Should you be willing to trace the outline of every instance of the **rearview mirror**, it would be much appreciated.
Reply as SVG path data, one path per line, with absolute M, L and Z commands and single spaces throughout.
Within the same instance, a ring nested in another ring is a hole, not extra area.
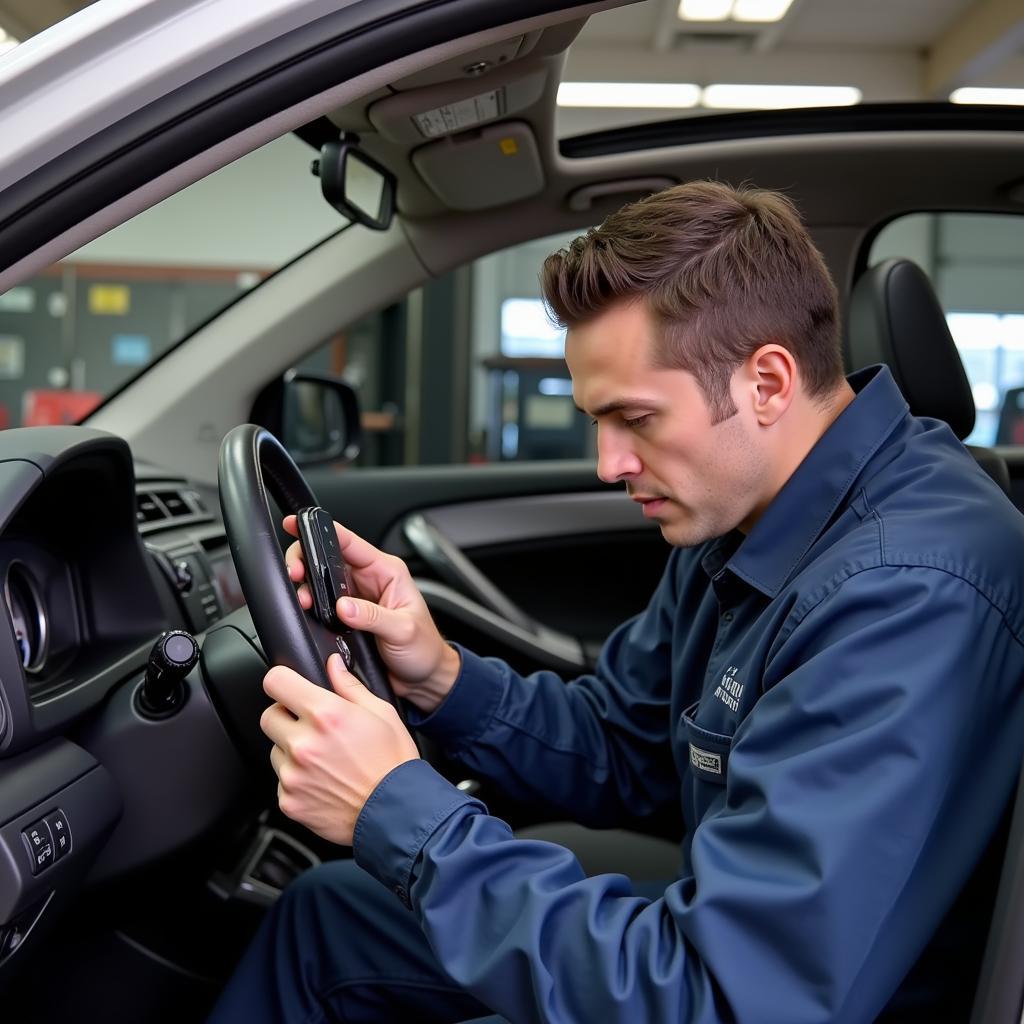
M 312 172 L 320 178 L 322 194 L 332 207 L 350 219 L 375 230 L 387 230 L 394 215 L 396 181 L 394 175 L 357 146 L 357 136 L 347 134 L 337 141 L 324 144 L 321 148 L 319 159 L 313 162 Z

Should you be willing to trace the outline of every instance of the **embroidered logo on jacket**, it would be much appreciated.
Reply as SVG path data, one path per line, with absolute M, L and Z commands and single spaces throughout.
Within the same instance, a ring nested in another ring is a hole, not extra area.
M 691 764 L 695 768 L 711 773 L 721 775 L 722 773 L 722 760 L 721 755 L 710 752 L 697 747 L 691 743 L 689 747 Z
M 738 712 L 740 700 L 744 690 L 744 684 L 737 680 L 738 667 L 730 665 L 722 676 L 720 683 L 714 692 L 714 696 L 723 702 L 732 712 Z

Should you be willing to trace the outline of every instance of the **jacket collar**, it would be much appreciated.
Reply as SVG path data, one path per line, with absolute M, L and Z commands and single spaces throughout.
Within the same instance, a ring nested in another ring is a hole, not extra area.
M 887 366 L 879 365 L 863 369 L 847 377 L 856 396 L 820 438 L 771 503 L 727 563 L 725 568 L 770 598 L 774 598 L 839 509 L 864 467 L 910 410 Z

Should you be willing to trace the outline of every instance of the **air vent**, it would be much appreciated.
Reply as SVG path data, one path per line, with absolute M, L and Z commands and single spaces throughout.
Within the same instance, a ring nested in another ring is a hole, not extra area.
M 137 520 L 140 525 L 167 519 L 167 514 L 162 505 L 156 501 L 152 494 L 145 492 L 136 494 L 136 506 Z
M 136 516 L 140 531 L 146 533 L 184 523 L 210 519 L 209 515 L 199 494 L 183 484 L 158 483 L 154 484 L 138 484 L 136 488 Z

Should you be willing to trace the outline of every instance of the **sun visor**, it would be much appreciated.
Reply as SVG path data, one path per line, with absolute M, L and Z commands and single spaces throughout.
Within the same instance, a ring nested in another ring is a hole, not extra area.
M 530 126 L 522 122 L 506 122 L 481 128 L 477 131 L 444 138 L 417 149 L 412 156 L 413 164 L 426 184 L 451 209 L 468 211 L 503 205 L 537 194 L 544 188 L 545 179 L 536 141 Z

